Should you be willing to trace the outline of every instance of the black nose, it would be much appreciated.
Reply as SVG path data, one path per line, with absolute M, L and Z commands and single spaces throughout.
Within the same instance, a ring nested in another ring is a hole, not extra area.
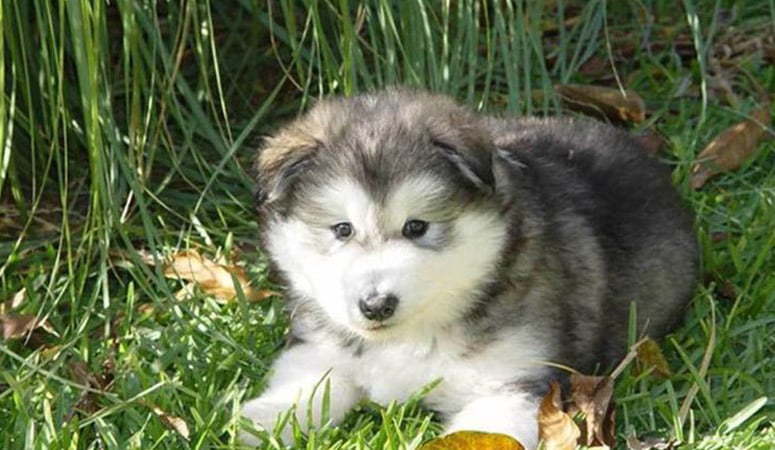
M 358 305 L 361 312 L 367 319 L 377 321 L 382 321 L 387 319 L 393 315 L 397 309 L 398 299 L 394 294 L 372 294 L 360 299 Z

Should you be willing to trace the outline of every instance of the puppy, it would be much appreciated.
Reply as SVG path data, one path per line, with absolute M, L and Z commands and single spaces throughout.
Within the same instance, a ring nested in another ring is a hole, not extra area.
M 265 393 L 244 405 L 243 413 L 260 428 L 273 431 L 279 417 L 291 409 L 303 430 L 338 421 L 364 397 L 376 402 L 402 401 L 436 379 L 441 381 L 423 400 L 444 419 L 447 433 L 463 429 L 506 433 L 530 449 L 538 446 L 536 411 L 550 380 L 565 377 L 558 365 L 590 372 L 613 365 L 626 351 L 630 311 L 635 308 L 638 333 L 660 338 L 675 327 L 693 293 L 699 252 L 689 215 L 672 185 L 669 172 L 624 133 L 604 124 L 570 119 L 522 119 L 481 116 L 445 97 L 414 90 L 391 90 L 323 101 L 267 139 L 256 160 L 258 212 L 263 246 L 287 286 L 287 303 L 291 318 L 291 343 L 275 362 Z M 241 438 L 247 443 L 258 442 L 248 433 Z M 288 444 L 290 424 L 281 432 Z

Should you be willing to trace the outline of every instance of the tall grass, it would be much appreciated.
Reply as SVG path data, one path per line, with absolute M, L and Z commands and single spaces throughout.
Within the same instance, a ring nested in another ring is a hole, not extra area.
M 684 1 L 685 20 L 670 19 L 674 2 L 626 2 L 447 1 L 251 0 L 114 1 L 60 0 L 52 1 L 3 1 L 0 15 L 0 301 L 21 298 L 18 307 L 5 302 L 1 314 L 31 314 L 49 322 L 53 333 L 37 330 L 31 337 L 0 340 L 0 444 L 3 448 L 234 447 L 240 401 L 259 392 L 269 364 L 281 344 L 286 324 L 278 299 L 252 306 L 240 301 L 223 304 L 199 292 L 186 302 L 174 299 L 180 283 L 163 278 L 161 259 L 184 248 L 244 264 L 255 284 L 270 287 L 264 257 L 256 250 L 249 173 L 253 149 L 261 135 L 324 94 L 348 94 L 394 84 L 421 86 L 449 94 L 477 108 L 519 114 L 552 114 L 563 109 L 552 94 L 552 83 L 588 81 L 579 69 L 593 55 L 611 62 L 620 43 L 610 37 L 619 30 L 642 41 L 652 35 L 642 26 L 644 10 L 656 25 L 690 30 L 700 51 L 693 65 L 668 48 L 657 54 L 638 46 L 630 62 L 616 62 L 629 88 L 639 89 L 655 112 L 650 119 L 671 141 L 665 159 L 675 165 L 675 180 L 699 214 L 698 225 L 708 273 L 734 286 L 734 299 L 726 305 L 711 285 L 700 290 L 686 326 L 665 346 L 677 375 L 665 382 L 628 374 L 617 387 L 621 433 L 675 435 L 687 441 L 711 434 L 696 447 L 716 448 L 731 439 L 764 448 L 775 440 L 772 430 L 757 438 L 772 416 L 772 401 L 756 409 L 753 421 L 732 420 L 760 397 L 775 392 L 774 342 L 767 331 L 775 319 L 773 240 L 775 188 L 771 141 L 742 171 L 727 176 L 703 193 L 687 189 L 689 164 L 700 144 L 740 117 L 708 99 L 670 98 L 687 78 L 703 86 L 708 79 L 703 59 L 712 40 L 718 3 Z M 412 402 L 383 410 L 367 404 L 341 428 L 326 428 L 309 437 L 308 448 L 403 448 L 437 430 L 429 415 Z M 739 4 L 740 27 L 774 20 L 775 5 Z M 759 84 L 771 90 L 775 85 L 773 68 L 747 67 Z M 682 422 L 681 406 L 693 384 L 701 388 Z M 182 418 L 191 430 L 188 439 L 172 426 L 171 416 Z M 701 373 L 701 362 L 708 351 L 712 358 L 709 373 Z M 711 241 L 721 231 L 731 238 Z
M 553 104 L 549 95 L 541 105 L 532 105 L 533 88 L 548 91 L 553 82 L 569 80 L 581 63 L 603 44 L 596 39 L 603 25 L 601 10 L 602 1 L 583 2 L 578 20 L 568 30 L 563 25 L 564 1 L 557 4 L 558 15 L 542 2 L 506 2 L 496 7 L 475 0 L 432 2 L 393 2 L 388 0 L 360 3 L 307 0 L 302 2 L 309 14 L 299 14 L 298 2 L 282 0 L 267 9 L 275 40 L 272 44 L 287 46 L 293 55 L 292 62 L 283 67 L 293 84 L 306 93 L 349 93 L 394 84 L 420 86 L 453 95 L 480 107 L 487 107 L 496 101 L 514 112 L 531 113 L 540 106 L 545 111 Z M 559 29 L 559 43 L 552 56 L 547 54 L 541 38 L 547 27 Z M 548 55 L 557 61 L 550 66 L 546 63 Z

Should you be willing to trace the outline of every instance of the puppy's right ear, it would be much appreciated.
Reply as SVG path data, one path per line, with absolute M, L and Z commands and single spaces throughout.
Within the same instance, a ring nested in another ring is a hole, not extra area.
M 321 144 L 312 137 L 302 133 L 295 133 L 291 130 L 286 130 L 274 136 L 268 138 L 258 152 L 254 165 L 254 171 L 256 182 L 254 197 L 256 204 L 259 209 L 275 204 L 287 195 L 312 162 L 312 157 Z

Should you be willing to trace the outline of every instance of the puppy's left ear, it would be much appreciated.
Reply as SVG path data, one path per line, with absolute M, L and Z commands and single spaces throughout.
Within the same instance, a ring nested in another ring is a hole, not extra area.
M 495 191 L 495 177 L 493 172 L 492 157 L 495 148 L 487 130 L 474 124 L 469 123 L 461 126 L 454 127 L 446 133 L 440 133 L 432 136 L 432 144 L 438 149 L 445 158 L 455 166 L 465 179 L 472 183 L 476 188 L 488 194 Z

